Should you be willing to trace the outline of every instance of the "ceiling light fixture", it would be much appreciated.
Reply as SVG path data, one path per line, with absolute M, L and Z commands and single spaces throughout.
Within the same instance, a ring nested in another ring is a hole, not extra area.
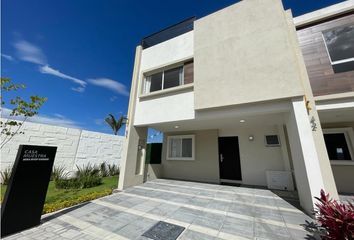
M 243 120 L 240 120 L 240 123 L 245 123 L 245 120 L 241 119 Z

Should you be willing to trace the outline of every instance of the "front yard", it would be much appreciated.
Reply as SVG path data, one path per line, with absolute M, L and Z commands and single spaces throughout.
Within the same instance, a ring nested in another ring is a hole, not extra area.
M 60 209 L 78 204 L 87 201 L 111 194 L 113 189 L 117 188 L 118 180 L 118 176 L 112 176 L 108 177 L 102 177 L 102 184 L 94 187 L 81 189 L 56 189 L 55 186 L 54 181 L 51 181 L 49 184 L 43 213 L 47 213 L 59 210 Z M 1 184 L 1 201 L 2 201 L 6 191 L 6 186 Z

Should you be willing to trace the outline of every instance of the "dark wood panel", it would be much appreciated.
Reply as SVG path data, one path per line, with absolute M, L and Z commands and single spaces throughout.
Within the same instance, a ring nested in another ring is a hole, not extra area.
M 193 61 L 189 61 L 191 62 L 186 62 L 184 65 L 184 84 L 186 84 L 193 83 L 194 81 L 194 76 L 193 78 L 194 72 L 194 68 Z
M 326 48 L 322 35 L 322 31 L 343 25 L 350 24 L 354 24 L 354 12 L 352 14 L 308 27 L 297 31 L 299 42 L 305 62 L 311 85 L 314 96 L 333 94 L 354 91 L 354 71 L 339 73 L 334 73 Z

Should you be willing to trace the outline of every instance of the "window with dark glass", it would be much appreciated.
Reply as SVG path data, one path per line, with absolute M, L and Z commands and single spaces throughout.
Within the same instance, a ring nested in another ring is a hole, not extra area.
M 330 160 L 352 160 L 348 146 L 348 144 L 346 140 L 345 133 L 326 133 L 325 135 L 324 133 L 324 138 L 328 154 Z
M 144 82 L 143 93 L 148 93 L 161 90 L 175 87 L 187 84 L 193 83 L 193 61 L 190 61 L 182 65 L 174 68 L 163 70 L 160 72 L 149 75 L 145 75 Z M 185 77 L 188 80 L 185 84 Z M 188 70 L 185 73 L 185 67 Z
M 183 67 L 180 67 L 164 71 L 164 85 L 163 89 L 165 89 L 182 85 L 183 77 Z
M 154 74 L 148 77 L 149 85 L 149 92 L 152 92 L 157 91 L 162 89 L 162 73 L 157 73 L 155 74 Z
M 184 135 L 182 136 L 169 136 L 167 146 L 168 144 L 168 150 L 167 159 L 170 160 L 194 160 L 194 135 Z
M 190 138 L 185 138 L 183 139 L 182 140 L 182 157 L 191 158 L 192 156 L 192 139 Z
M 329 30 L 323 31 L 323 35 L 324 39 L 328 52 L 332 65 L 333 69 L 335 73 L 345 72 L 354 70 L 354 25 L 345 25 L 343 26 L 337 27 Z

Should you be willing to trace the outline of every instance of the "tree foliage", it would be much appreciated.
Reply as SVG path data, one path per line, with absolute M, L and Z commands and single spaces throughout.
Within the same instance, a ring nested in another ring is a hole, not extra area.
M 127 120 L 127 118 L 122 115 L 117 119 L 111 114 L 110 115 L 109 113 L 107 118 L 105 118 L 105 122 L 112 128 L 114 134 L 117 135 L 118 133 L 118 132 L 123 125 L 126 124 Z
M 32 117 L 38 114 L 38 111 L 42 105 L 46 102 L 47 98 L 34 95 L 30 97 L 28 101 L 19 96 L 10 99 L 6 102 L 3 97 L 6 92 L 12 92 L 20 90 L 25 89 L 25 85 L 21 84 L 15 84 L 11 82 L 11 79 L 1 77 L 1 94 L 0 98 L 1 100 L 2 114 L 5 108 L 10 109 L 10 113 L 6 117 L 6 119 L 0 119 L 1 139 L 0 148 L 2 148 L 5 144 L 11 140 L 11 138 L 17 134 L 22 134 L 25 132 L 20 131 L 23 124 L 29 117 Z

